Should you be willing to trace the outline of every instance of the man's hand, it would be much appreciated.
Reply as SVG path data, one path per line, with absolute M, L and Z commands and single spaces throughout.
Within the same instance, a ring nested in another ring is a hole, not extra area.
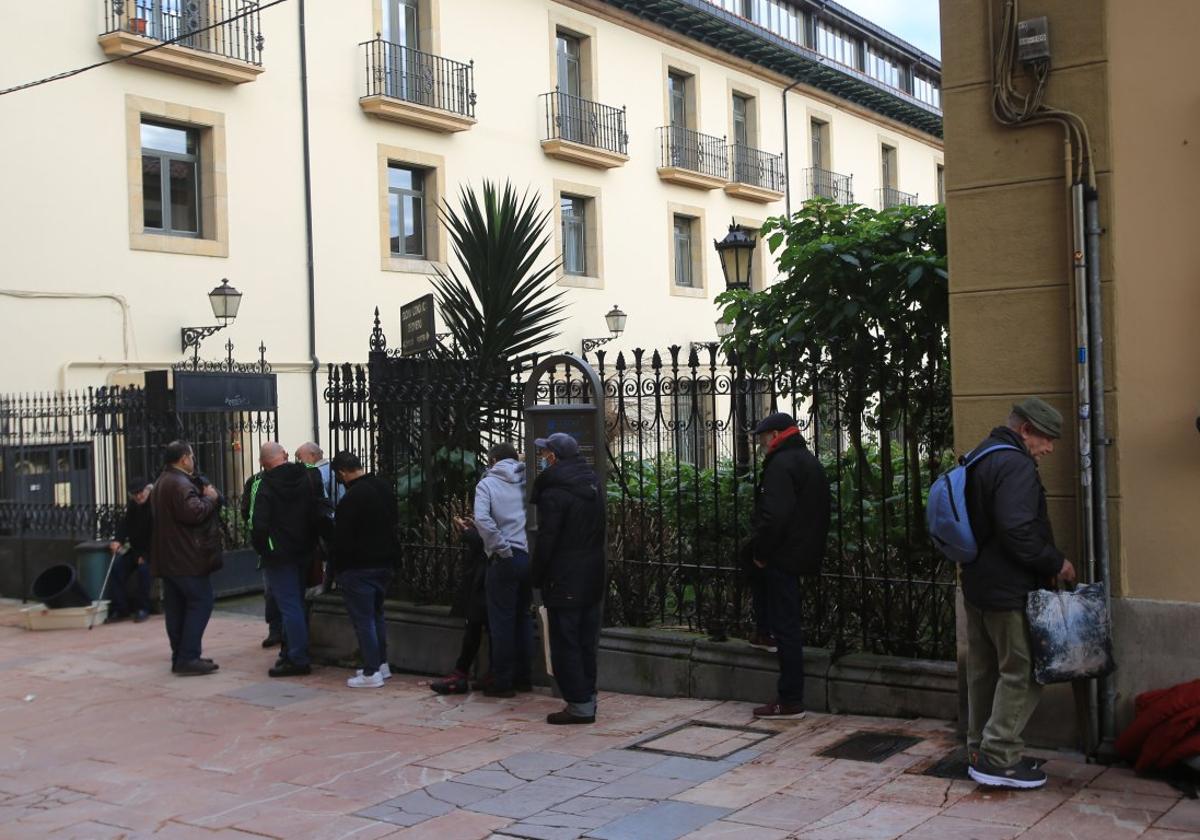
M 767 565 L 765 561 L 761 561 L 756 556 L 753 560 L 755 566 L 761 569 L 765 569 Z
M 109 547 L 110 553 L 116 554 L 121 548 L 121 543 L 115 540 L 109 543 Z
M 219 494 L 215 487 L 211 484 L 206 484 L 203 489 L 203 495 L 210 500 L 218 500 Z
M 1058 580 L 1067 584 L 1073 584 L 1076 580 L 1076 572 L 1074 567 L 1069 560 L 1064 560 L 1063 565 L 1057 576 Z
M 136 564 L 140 566 L 145 564 L 146 562 L 145 558 L 143 557 L 139 557 Z

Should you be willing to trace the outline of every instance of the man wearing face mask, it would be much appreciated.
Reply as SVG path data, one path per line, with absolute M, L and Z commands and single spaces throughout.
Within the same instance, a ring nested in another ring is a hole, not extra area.
M 537 534 L 533 564 L 533 587 L 540 589 L 548 614 L 552 669 L 567 708 L 546 716 L 549 724 L 589 724 L 595 722 L 597 659 L 605 581 L 605 492 L 594 469 L 580 456 L 578 442 L 568 434 L 556 433 L 536 441 L 540 468 L 531 497 L 537 509 Z

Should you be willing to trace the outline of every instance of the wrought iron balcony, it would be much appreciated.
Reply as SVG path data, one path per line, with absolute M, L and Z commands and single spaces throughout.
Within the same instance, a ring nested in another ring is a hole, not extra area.
M 149 46 L 148 41 L 171 42 L 166 46 L 131 59 L 137 63 L 195 76 L 211 81 L 239 83 L 253 80 L 262 70 L 263 36 L 261 32 L 258 3 L 245 0 L 180 0 L 168 3 L 163 0 L 104 0 L 104 31 L 98 40 L 107 55 L 116 57 L 131 56 Z
M 893 187 L 885 187 L 878 190 L 879 198 L 879 205 L 880 209 L 885 209 L 900 206 L 914 206 L 918 204 L 918 195 L 901 191 Z
M 782 196 L 785 182 L 782 155 L 770 154 L 756 148 L 741 144 L 733 144 L 728 148 L 731 186 L 726 190 L 734 194 L 739 194 L 737 185 L 743 185 L 772 194 L 771 200 Z
M 628 157 L 628 139 L 625 109 L 605 105 L 556 90 L 543 95 L 545 116 L 545 138 L 542 144 L 547 154 L 602 168 L 609 168 L 623 164 Z
M 670 125 L 658 128 L 660 155 L 658 172 L 662 179 L 704 189 L 712 189 L 723 186 L 728 180 L 729 170 L 725 138 L 706 135 L 681 126 Z
M 474 124 L 476 96 L 473 84 L 473 61 L 466 64 L 377 38 L 363 43 L 366 77 L 366 94 L 359 100 L 364 110 L 377 116 L 441 131 L 455 131 L 464 130 Z
M 840 204 L 849 204 L 853 203 L 852 175 L 843 175 L 818 167 L 811 167 L 804 170 L 805 176 L 806 197 L 810 199 L 815 198 L 825 198 L 830 199 Z

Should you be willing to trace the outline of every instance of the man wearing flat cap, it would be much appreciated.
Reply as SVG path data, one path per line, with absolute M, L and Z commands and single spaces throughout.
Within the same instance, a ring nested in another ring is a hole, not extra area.
M 804 715 L 803 697 L 804 673 L 800 576 L 819 575 L 830 524 L 830 497 L 828 477 L 817 458 L 810 452 L 792 416 L 778 411 L 765 417 L 753 430 L 765 455 L 756 492 L 751 538 L 741 547 L 745 558 L 760 570 L 766 598 L 766 622 L 778 648 L 779 674 L 776 699 L 752 712 L 759 719 L 801 719 Z
M 979 548 L 977 559 L 960 567 L 968 631 L 968 740 L 969 776 L 982 785 L 1023 789 L 1039 788 L 1046 783 L 1046 775 L 1035 763 L 1022 757 L 1022 733 L 1038 703 L 1041 688 L 1033 679 L 1029 631 L 1025 608 L 1028 593 L 1055 578 L 1069 582 L 1075 579 L 1075 569 L 1055 544 L 1037 464 L 1052 452 L 1062 433 L 1063 416 L 1045 401 L 1032 396 L 1013 406 L 1006 425 L 994 428 L 975 451 L 1000 446 L 970 467 L 966 487 L 968 517 Z

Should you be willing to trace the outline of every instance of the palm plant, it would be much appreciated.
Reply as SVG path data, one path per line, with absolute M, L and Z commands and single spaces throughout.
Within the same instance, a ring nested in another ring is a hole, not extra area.
M 434 284 L 440 312 L 461 355 L 498 374 L 497 365 L 507 371 L 512 364 L 524 365 L 526 354 L 557 339 L 566 303 L 561 292 L 552 291 L 557 258 L 537 266 L 549 244 L 549 212 L 539 210 L 537 194 L 519 195 L 507 180 L 500 192 L 496 183 L 484 179 L 481 198 L 471 186 L 462 187 L 457 211 L 444 201 L 439 207 L 439 215 L 448 232 L 464 278 L 452 267 L 444 274 L 439 268 Z

